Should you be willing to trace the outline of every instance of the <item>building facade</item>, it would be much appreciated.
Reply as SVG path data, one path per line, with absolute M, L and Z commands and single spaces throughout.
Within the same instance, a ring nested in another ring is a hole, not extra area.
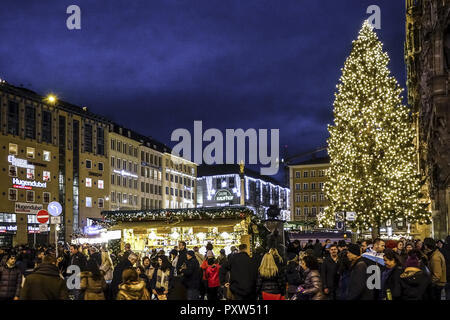
M 223 164 L 221 165 L 203 165 L 198 168 L 197 187 L 197 207 L 204 207 L 231 206 L 246 206 L 252 209 L 262 219 L 266 218 L 266 211 L 269 206 L 274 205 L 281 209 L 281 218 L 285 220 L 290 220 L 289 189 L 282 186 L 275 180 L 267 176 L 263 176 L 252 170 L 243 168 L 243 173 L 240 172 L 240 166 L 231 164 Z
M 408 102 L 413 108 L 418 138 L 416 142 L 418 158 L 418 167 L 426 182 L 423 192 L 426 200 L 430 200 L 433 217 L 432 231 L 435 238 L 444 238 L 449 234 L 450 210 L 450 147 L 450 97 L 449 92 L 450 70 L 450 1 L 422 0 L 406 0 L 406 29 L 405 58 L 407 69 Z
M 162 196 L 163 208 L 196 208 L 196 188 L 197 164 L 167 152 L 163 154 L 162 163 L 162 171 L 163 175 L 162 184 Z
M 312 222 L 317 222 L 318 214 L 323 213 L 325 208 L 328 204 L 328 202 L 323 191 L 323 187 L 326 180 L 326 171 L 330 165 L 330 161 L 328 157 L 323 157 L 319 158 L 314 158 L 310 160 L 292 164 L 289 165 L 289 177 L 291 201 L 292 205 L 291 216 L 291 221 Z
M 104 205 L 104 199 L 109 193 L 108 188 L 98 189 L 98 182 L 105 179 L 105 173 L 109 171 L 105 145 L 109 122 L 105 119 L 90 112 L 86 108 L 82 108 L 57 99 L 41 96 L 32 91 L 2 82 L 0 86 L 0 116 L 1 130 L 0 141 L 1 145 L 0 154 L 3 164 L 0 174 L 3 182 L 0 201 L 0 231 L 3 223 L 6 227 L 6 232 L 0 234 L 0 241 L 12 245 L 31 243 L 36 239 L 33 233 L 38 233 L 38 240 L 50 236 L 46 240 L 53 241 L 54 233 L 39 232 L 39 225 L 36 220 L 36 214 L 39 209 L 47 209 L 48 202 L 59 201 L 64 209 L 61 215 L 62 222 L 58 228 L 59 239 L 69 241 L 72 234 L 78 232 L 89 216 L 99 217 Z M 86 187 L 87 179 L 91 179 L 92 187 Z

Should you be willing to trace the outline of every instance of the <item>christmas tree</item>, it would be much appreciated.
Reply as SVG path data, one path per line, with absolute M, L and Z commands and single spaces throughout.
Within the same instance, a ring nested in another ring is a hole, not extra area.
M 391 76 L 388 68 L 389 58 L 371 25 L 366 20 L 357 39 L 353 42 L 353 46 L 343 68 L 334 104 L 334 125 L 329 125 L 328 151 L 330 158 L 330 168 L 327 173 L 327 181 L 323 187 L 330 204 L 319 218 L 320 223 L 327 226 L 335 225 L 335 213 L 341 211 L 356 212 L 356 220 L 350 223 L 350 227 L 365 230 L 372 228 L 372 236 L 378 235 L 381 224 L 389 220 L 393 222 L 399 218 L 405 219 L 409 222 L 430 223 L 431 213 L 425 209 L 428 204 L 421 201 L 421 184 L 418 172 L 416 153 L 414 145 L 415 131 L 412 125 L 411 110 L 402 104 L 402 90 L 395 78 Z

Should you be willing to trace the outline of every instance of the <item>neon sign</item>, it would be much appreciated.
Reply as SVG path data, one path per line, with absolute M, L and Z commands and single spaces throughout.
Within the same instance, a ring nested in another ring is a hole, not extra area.
M 119 174 L 123 176 L 129 176 L 134 178 L 138 178 L 138 176 L 130 173 L 123 170 L 119 171 L 120 170 L 115 170 L 112 172 Z
M 12 180 L 14 189 L 15 188 L 18 188 L 27 189 L 28 186 L 30 190 L 32 187 L 41 188 L 45 188 L 47 187 L 47 183 L 46 182 L 42 183 L 37 181 L 31 181 L 21 180 L 17 178 L 13 178 Z
M 16 158 L 14 155 L 8 155 L 8 162 L 15 166 L 28 169 L 34 169 L 35 167 L 34 165 L 27 163 L 29 162 L 25 159 Z

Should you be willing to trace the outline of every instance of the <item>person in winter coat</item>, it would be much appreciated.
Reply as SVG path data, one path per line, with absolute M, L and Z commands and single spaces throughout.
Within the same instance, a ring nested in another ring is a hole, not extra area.
M 220 269 L 221 267 L 213 257 L 210 257 L 207 261 L 208 266 L 205 271 L 205 277 L 207 280 L 207 299 L 211 301 L 215 301 L 219 299 L 219 292 L 220 284 L 219 275 Z
M 137 262 L 138 258 L 135 253 L 130 253 L 132 254 L 129 254 L 127 259 L 120 262 L 115 268 L 113 274 L 113 278 L 111 284 L 111 292 L 113 298 L 117 295 L 119 289 L 119 285 L 122 281 L 123 277 L 122 278 L 122 273 L 127 269 L 132 268 L 135 263 Z
M 145 274 L 151 282 L 155 271 L 155 267 L 154 264 L 153 266 L 149 257 L 144 257 L 142 260 L 142 264 L 144 271 Z
M 143 280 L 146 284 L 146 288 L 150 294 L 152 292 L 151 285 L 151 281 L 145 272 L 145 270 L 143 266 L 137 266 L 136 268 L 136 272 L 137 270 L 139 280 Z
M 96 247 L 92 246 L 89 249 L 89 260 L 93 259 L 97 264 L 99 266 L 101 266 L 102 262 L 102 256 L 98 249 Z
M 431 274 L 432 282 L 432 300 L 441 300 L 441 293 L 445 286 L 447 281 L 446 276 L 446 266 L 445 259 L 441 252 L 437 249 L 435 241 L 431 238 L 425 238 L 423 243 L 424 247 L 424 251 L 427 256 L 429 261 L 428 266 Z
M 226 254 L 225 249 L 222 249 L 221 248 L 220 253 L 217 259 L 218 264 L 221 266 L 225 264 L 227 260 L 227 258 Z
M 392 249 L 386 249 L 384 255 L 384 259 L 386 268 L 381 275 L 381 282 L 382 286 L 380 300 L 400 300 L 402 295 L 400 281 L 401 280 L 400 276 L 403 272 L 402 264 L 400 260 L 399 255 Z
M 101 259 L 100 270 L 104 272 L 105 275 L 104 278 L 106 282 L 110 282 L 112 280 L 113 276 L 113 271 L 114 269 L 112 260 L 107 250 L 106 249 L 101 251 Z
M 362 259 L 361 255 L 361 251 L 359 245 L 352 243 L 348 245 L 347 256 L 351 264 L 350 271 L 350 277 L 348 285 L 347 300 L 374 300 L 374 296 L 372 291 L 367 287 L 367 266 L 366 262 Z
M 174 269 L 170 263 L 166 256 L 161 256 L 157 258 L 158 266 L 155 270 L 151 282 L 151 288 L 154 295 L 160 300 L 172 300 L 171 298 L 178 300 L 173 296 L 174 286 Z
M 184 241 L 180 241 L 178 245 L 178 258 L 176 266 L 176 275 L 178 276 L 182 276 L 182 267 L 183 269 L 185 268 L 185 264 L 187 260 L 187 253 L 186 244 Z
M 79 267 L 81 271 L 86 271 L 87 264 L 87 260 L 85 255 L 79 251 L 79 246 L 74 244 L 70 246 L 70 265 L 75 265 Z
M 106 290 L 107 286 L 106 282 L 104 278 L 104 272 L 100 270 L 95 259 L 89 259 L 87 265 L 87 271 L 83 271 L 80 275 L 80 289 L 84 291 L 84 300 L 105 300 L 105 296 L 104 291 Z
M 257 267 L 255 264 L 253 259 L 247 254 L 247 245 L 242 243 L 239 247 L 239 253 L 234 254 L 230 257 L 228 259 L 227 263 L 223 265 L 220 271 L 220 282 L 230 289 L 232 295 L 234 300 L 256 300 L 256 289 Z M 230 271 L 230 277 L 229 282 L 225 282 L 226 273 Z
M 56 257 L 51 255 L 45 255 L 37 268 L 31 274 L 27 276 L 20 294 L 20 300 L 68 300 L 69 298 L 66 283 L 62 277 L 56 265 Z
M 320 277 L 318 259 L 314 256 L 305 255 L 300 262 L 301 267 L 305 270 L 305 280 L 303 284 L 298 288 L 296 295 L 294 299 L 301 300 L 324 300 L 325 297 L 323 293 L 322 286 L 322 282 Z
M 411 250 L 405 263 L 405 269 L 400 276 L 401 296 L 401 300 L 428 300 L 428 290 L 431 286 L 431 276 L 424 271 L 420 267 L 420 262 L 419 257 L 418 250 Z
M 288 299 L 290 299 L 294 296 L 297 291 L 298 286 L 303 283 L 303 282 L 300 271 L 299 261 L 299 257 L 294 254 L 296 253 L 290 252 L 288 255 L 288 259 L 291 259 L 287 262 L 286 271 L 286 279 L 288 286 L 287 293 Z
M 191 250 L 187 252 L 186 268 L 183 269 L 183 283 L 186 288 L 187 292 L 187 300 L 199 300 L 200 294 L 200 288 L 202 277 L 202 272 L 199 265 L 198 261 L 195 256 L 195 252 Z
M 0 266 L 0 300 L 19 300 L 20 293 L 21 289 L 22 279 L 22 274 L 20 270 L 16 264 L 16 257 L 12 254 L 8 254 L 3 257 Z
M 285 292 L 286 283 L 285 276 L 278 267 L 273 254 L 269 252 L 264 255 L 258 270 L 258 275 L 256 285 L 256 292 L 261 300 L 263 297 L 263 292 L 267 293 L 284 296 Z
M 321 276 L 324 294 L 325 294 L 327 299 L 332 300 L 336 300 L 336 291 L 338 287 L 339 282 L 338 267 L 338 249 L 336 245 L 331 245 L 329 248 L 330 255 L 326 257 L 324 261 L 321 266 Z
M 351 263 L 347 255 L 347 244 L 345 242 L 338 244 L 338 262 L 337 271 L 339 279 L 338 286 L 336 292 L 336 300 L 347 300 L 348 288 L 349 283 L 350 279 L 350 273 Z
M 322 258 L 323 248 L 321 243 L 319 239 L 316 239 L 316 241 L 313 248 L 314 252 L 314 256 L 318 259 L 320 259 Z
M 119 290 L 117 296 L 117 300 L 150 300 L 150 294 L 146 288 L 146 284 L 144 280 L 139 280 L 138 274 L 134 268 L 130 268 L 124 270 L 122 274 L 122 283 L 118 287 Z M 129 258 L 132 254 L 127 257 Z

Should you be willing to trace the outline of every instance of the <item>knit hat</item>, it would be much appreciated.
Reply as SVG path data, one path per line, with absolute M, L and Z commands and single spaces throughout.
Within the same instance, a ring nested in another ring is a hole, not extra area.
M 410 267 L 414 267 L 419 268 L 419 262 L 418 258 L 414 255 L 412 256 L 408 256 L 407 260 L 406 261 L 405 266 L 406 268 Z
M 192 257 L 196 256 L 195 255 L 195 252 L 193 250 L 189 250 L 189 252 L 188 250 L 186 254 L 191 256 Z
M 357 244 L 350 243 L 348 246 L 348 252 L 349 252 L 357 256 L 360 256 L 361 254 L 360 246 Z

